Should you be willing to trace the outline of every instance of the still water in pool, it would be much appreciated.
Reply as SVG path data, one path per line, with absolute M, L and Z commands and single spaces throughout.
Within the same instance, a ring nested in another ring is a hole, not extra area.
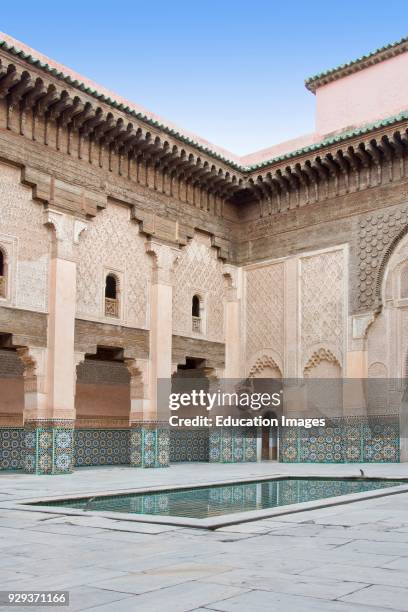
M 375 490 L 405 484 L 401 481 L 358 479 L 297 479 L 287 478 L 285 479 L 240 483 L 207 487 L 146 493 L 140 493 L 73 500 L 55 501 L 40 505 L 65 507 L 98 511 L 185 517 L 200 519 L 234 513 L 273 508 L 348 494 Z

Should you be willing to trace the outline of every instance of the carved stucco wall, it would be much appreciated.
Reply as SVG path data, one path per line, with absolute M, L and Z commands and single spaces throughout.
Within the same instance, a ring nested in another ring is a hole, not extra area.
M 394 378 L 405 376 L 408 350 L 408 300 L 402 292 L 405 272 L 408 261 L 408 237 L 404 235 L 388 255 L 388 259 L 383 271 L 382 282 L 378 289 L 382 304 L 382 308 L 375 318 L 373 323 L 369 326 L 367 335 L 368 369 L 369 377 L 387 376 Z
M 257 363 L 272 357 L 285 377 L 285 355 L 296 361 L 297 347 L 290 345 L 298 342 L 296 334 L 290 333 L 285 337 L 285 327 L 289 330 L 299 329 L 300 337 L 300 362 L 298 368 L 295 363 L 287 364 L 291 372 L 298 372 L 298 376 L 303 376 L 305 367 L 311 362 L 310 370 L 318 366 L 321 374 L 327 360 L 326 375 L 333 374 L 332 360 L 335 364 L 336 376 L 340 375 L 343 359 L 347 316 L 346 309 L 346 262 L 345 249 L 337 247 L 332 250 L 294 258 L 297 262 L 297 273 L 293 266 L 293 258 L 247 269 L 246 273 L 245 336 L 246 340 L 245 349 L 246 371 L 250 373 Z M 293 304 L 289 299 L 290 289 L 297 283 L 299 287 L 298 303 Z M 315 375 L 308 371 L 309 376 Z M 330 354 L 332 359 L 326 357 Z
M 344 249 L 338 249 L 301 258 L 300 263 L 301 339 L 301 364 L 303 369 L 313 353 L 321 348 L 326 348 L 330 350 L 341 366 L 343 362 L 346 318 L 345 307 L 345 296 L 346 288 L 345 277 L 346 271 Z
M 284 263 L 276 263 L 256 268 L 247 270 L 246 275 L 246 329 L 245 333 L 246 341 L 246 360 L 248 368 L 252 367 L 256 355 L 264 354 L 272 354 L 278 362 L 276 365 L 282 370 L 284 347 Z
M 393 249 L 393 243 L 408 226 L 408 205 L 401 205 L 360 216 L 354 233 L 356 244 L 354 250 L 356 254 L 354 265 L 355 270 L 352 289 L 352 304 L 354 312 L 372 311 L 381 301 L 381 286 L 384 261 Z
M 388 343 L 387 332 L 386 318 L 383 313 L 378 317 L 370 327 L 369 330 L 367 342 L 368 356 L 368 373 L 369 377 L 375 376 L 375 372 L 379 370 L 380 365 L 386 376 L 388 371 L 388 352 L 387 347 Z
M 9 286 L 8 303 L 19 308 L 44 312 L 47 308 L 48 282 L 48 274 L 50 239 L 49 233 L 43 222 L 43 206 L 33 201 L 31 189 L 21 184 L 20 179 L 20 170 L 0 163 L 0 243 L 6 252 L 8 263 Z
M 120 287 L 121 316 L 116 322 L 138 328 L 146 328 L 148 324 L 147 318 L 148 308 L 148 292 L 151 264 L 149 257 L 145 251 L 145 241 L 139 233 L 138 225 L 130 219 L 130 208 L 109 201 L 106 209 L 99 211 L 96 217 L 90 222 L 86 231 L 82 233 L 79 245 L 79 260 L 77 276 L 77 316 L 99 320 L 104 320 L 104 288 L 106 272 L 113 271 L 118 275 Z M 114 323 L 115 319 L 109 319 L 109 323 Z
M 175 267 L 173 299 L 173 333 L 185 336 L 195 336 L 192 332 L 192 312 L 191 307 L 193 294 L 198 294 L 203 302 L 204 317 L 203 332 L 202 336 L 208 340 L 222 342 L 224 341 L 224 289 L 223 262 L 217 258 L 217 250 L 211 246 L 210 237 L 196 232 L 195 236 L 181 252 Z

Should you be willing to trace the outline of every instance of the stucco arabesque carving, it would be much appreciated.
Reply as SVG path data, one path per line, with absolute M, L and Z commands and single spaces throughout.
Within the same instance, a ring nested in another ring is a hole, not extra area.
M 45 392 L 45 380 L 46 358 L 46 349 L 38 347 L 29 346 L 17 348 L 17 354 L 21 361 L 24 367 L 24 371 L 23 375 L 24 381 L 24 389 L 25 393 L 30 392 Z
M 53 209 L 46 209 L 44 212 L 44 224 L 54 230 L 54 239 L 53 243 L 54 255 L 59 258 L 70 260 L 76 262 L 78 258 L 77 248 L 81 234 L 87 229 L 87 221 Z
M 323 347 L 314 351 L 307 362 L 304 368 L 304 376 L 309 377 L 313 369 L 322 362 L 325 361 L 329 362 L 341 367 L 341 365 L 335 354 L 330 350 Z
M 255 362 L 250 369 L 248 373 L 248 378 L 253 378 L 262 373 L 266 368 L 270 369 L 279 373 L 279 377 L 283 376 L 281 375 L 281 369 L 273 357 L 267 355 L 263 355 L 257 358 Z
M 142 399 L 147 397 L 148 381 L 148 369 L 149 365 L 147 361 L 125 356 L 124 362 L 130 376 L 130 393 L 131 399 L 138 398 Z
M 301 262 L 301 330 L 302 352 L 302 363 L 306 362 L 308 357 L 312 351 L 321 346 L 329 348 L 338 356 L 341 364 L 344 350 L 344 330 L 345 308 L 343 293 L 343 287 L 345 268 L 344 252 L 341 248 L 331 251 L 303 258 Z
M 157 241 L 149 240 L 146 243 L 146 251 L 148 255 L 152 256 L 153 262 L 152 279 L 153 283 L 158 283 L 162 284 L 173 285 L 173 276 L 174 268 L 180 253 L 180 249 Z
M 368 330 L 370 326 L 374 321 L 376 316 L 374 312 L 371 312 L 360 315 L 356 315 L 352 317 L 352 340 L 365 340 L 367 337 Z
M 230 264 L 223 264 L 223 275 L 227 285 L 226 288 L 226 297 L 228 301 L 235 301 L 237 298 L 238 284 L 238 280 L 239 268 Z
M 357 244 L 357 269 L 355 307 L 355 312 L 380 310 L 382 305 L 381 300 L 381 287 L 385 268 L 389 258 L 394 249 L 396 241 L 405 234 L 408 228 L 408 206 L 402 206 L 389 210 L 385 210 L 363 216 L 359 221 Z

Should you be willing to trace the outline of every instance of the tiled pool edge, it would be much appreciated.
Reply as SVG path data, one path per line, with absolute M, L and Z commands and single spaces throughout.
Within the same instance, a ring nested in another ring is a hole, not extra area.
M 116 521 L 143 523 L 178 527 L 187 527 L 208 530 L 215 530 L 220 528 L 238 524 L 320 509 L 399 494 L 408 493 L 408 478 L 407 484 L 383 489 L 349 494 L 283 506 L 276 508 L 256 510 L 219 516 L 203 519 L 196 519 L 185 517 L 173 517 L 143 514 L 138 515 L 126 513 L 71 509 L 61 506 L 41 506 L 41 502 L 51 501 L 81 499 L 87 496 L 82 493 L 59 496 L 26 499 L 14 502 L 0 502 L 0 509 L 4 509 L 37 512 L 66 516 L 94 517 L 110 519 Z M 195 485 L 182 485 L 175 487 L 163 487 L 163 486 L 121 490 L 121 494 L 161 492 L 178 489 L 204 488 L 210 486 L 218 486 L 248 482 L 275 480 L 281 479 L 285 475 L 276 475 L 272 477 L 261 477 L 235 480 L 226 480 Z M 110 495 L 117 495 L 119 490 L 93 493 L 91 497 L 100 497 Z M 382 477 L 370 476 L 369 480 L 395 480 L 395 477 Z M 333 479 L 356 478 L 354 474 L 353 476 L 332 477 Z M 27 504 L 39 504 L 34 506 Z

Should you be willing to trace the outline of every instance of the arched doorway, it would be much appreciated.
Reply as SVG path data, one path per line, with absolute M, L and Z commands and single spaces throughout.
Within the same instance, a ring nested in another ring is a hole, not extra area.
M 268 425 L 263 425 L 261 429 L 261 437 L 262 441 L 261 452 L 261 457 L 262 461 L 269 460 L 276 461 L 278 458 L 278 425 L 274 424 Z M 273 420 L 277 420 L 276 412 L 268 411 L 263 415 L 265 421 L 267 419 Z
M 381 307 L 372 313 L 366 332 L 367 368 L 367 410 L 370 426 L 370 439 L 367 444 L 367 452 L 377 461 L 408 461 L 408 407 L 407 400 L 408 394 L 407 375 L 408 331 L 408 237 L 404 230 L 404 235 L 385 253 L 376 282 L 377 298 Z
M 267 393 L 270 395 L 280 392 L 282 387 L 282 371 L 274 357 L 269 354 L 262 354 L 254 362 L 248 373 L 253 393 Z M 258 460 L 267 461 L 279 461 L 279 442 L 280 434 L 278 422 L 283 412 L 283 404 L 273 409 L 266 407 L 262 412 L 262 416 L 264 420 L 268 419 L 276 422 L 272 424 L 262 426 L 258 432 L 258 443 L 257 456 Z
M 86 354 L 84 359 L 77 367 L 76 394 L 75 400 L 76 412 L 75 435 L 75 452 L 74 459 L 76 467 L 107 465 L 126 465 L 130 463 L 129 448 L 130 383 L 130 374 L 124 362 L 123 350 L 119 348 L 98 346 L 95 354 Z
M 200 427 L 175 427 L 170 429 L 170 462 L 209 462 L 209 431 L 208 427 Z M 205 360 L 196 358 L 186 357 L 184 364 L 179 364 L 176 371 L 172 377 L 172 393 L 190 393 L 193 389 L 208 392 L 210 383 L 204 368 L 205 364 Z M 181 406 L 177 413 L 178 418 L 191 418 L 197 416 L 208 416 L 205 407 Z
M 2 347 L 0 343 L 0 470 L 8 470 L 21 469 L 23 466 L 23 441 L 24 437 L 23 420 L 25 402 L 24 385 L 24 365 L 19 357 L 16 349 Z

